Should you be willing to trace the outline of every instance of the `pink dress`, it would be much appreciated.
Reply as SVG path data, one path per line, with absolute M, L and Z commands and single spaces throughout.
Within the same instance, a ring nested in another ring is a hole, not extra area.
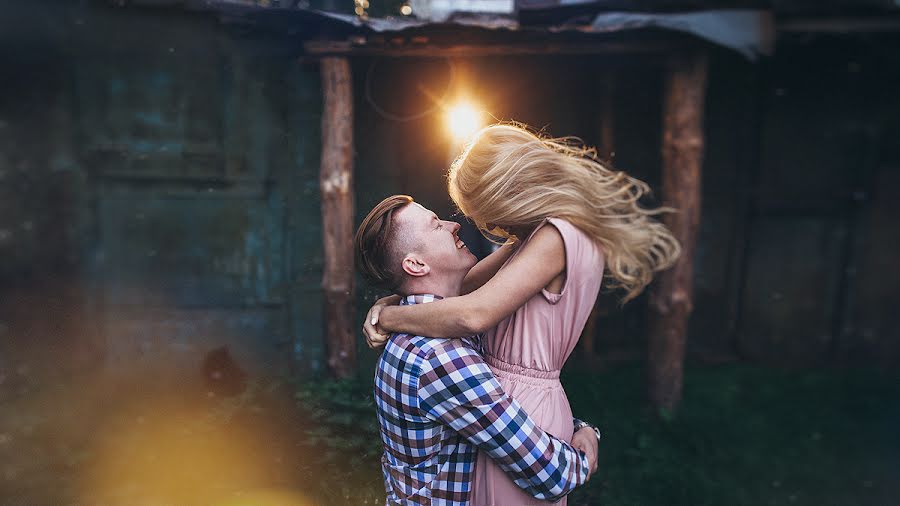
M 566 280 L 560 294 L 549 293 L 545 288 L 484 336 L 485 359 L 505 391 L 521 405 L 541 428 L 558 438 L 568 442 L 573 436 L 573 418 L 567 397 L 559 380 L 560 370 L 575 347 L 596 300 L 603 276 L 604 257 L 600 248 L 584 233 L 563 219 L 549 218 L 541 226 L 549 222 L 559 230 L 564 241 L 566 254 Z M 490 458 L 479 452 L 473 480 L 472 506 L 512 506 L 545 505 L 550 503 L 535 499 L 517 487 L 512 481 Z M 563 498 L 557 505 L 565 505 L 567 498 Z

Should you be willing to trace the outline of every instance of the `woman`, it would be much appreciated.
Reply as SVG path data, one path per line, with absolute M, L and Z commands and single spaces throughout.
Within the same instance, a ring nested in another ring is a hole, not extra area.
M 484 232 L 519 243 L 493 277 L 485 276 L 464 295 L 427 304 L 404 306 L 388 305 L 395 299 L 383 298 L 370 310 L 365 328 L 370 344 L 380 344 L 391 331 L 438 337 L 456 337 L 484 332 L 485 359 L 507 393 L 519 402 L 544 430 L 564 440 L 571 440 L 573 430 L 571 410 L 558 374 L 573 350 L 592 309 L 606 271 L 607 285 L 624 290 L 624 302 L 636 297 L 650 281 L 654 272 L 670 266 L 681 251 L 671 232 L 651 217 L 667 210 L 641 208 L 639 198 L 649 190 L 646 184 L 622 173 L 612 171 L 594 158 L 594 152 L 562 141 L 544 139 L 516 125 L 493 125 L 480 131 L 451 168 L 448 177 L 449 193 L 457 207 Z M 472 489 L 472 505 L 485 506 L 544 504 L 519 490 L 491 460 L 479 454 Z

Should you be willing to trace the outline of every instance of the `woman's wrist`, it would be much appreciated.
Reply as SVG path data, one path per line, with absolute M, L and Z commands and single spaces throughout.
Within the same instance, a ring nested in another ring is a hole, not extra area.
M 379 319 L 379 326 L 384 330 L 388 332 L 402 332 L 402 329 L 399 328 L 400 324 L 398 320 L 399 316 L 404 308 L 398 305 L 390 305 L 382 308 Z

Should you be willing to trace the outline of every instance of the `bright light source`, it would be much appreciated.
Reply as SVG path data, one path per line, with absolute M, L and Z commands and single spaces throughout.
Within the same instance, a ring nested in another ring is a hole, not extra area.
M 447 110 L 447 118 L 448 126 L 454 138 L 459 141 L 465 140 L 475 134 L 481 126 L 481 115 L 471 103 L 462 102 L 454 105 Z
M 400 13 L 405 16 L 408 16 L 412 14 L 412 8 L 409 4 L 405 4 L 400 7 Z

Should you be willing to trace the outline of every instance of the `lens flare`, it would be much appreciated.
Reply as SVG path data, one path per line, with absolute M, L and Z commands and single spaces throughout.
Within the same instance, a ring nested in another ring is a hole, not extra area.
M 465 102 L 460 102 L 449 108 L 447 112 L 447 121 L 448 127 L 454 139 L 458 141 L 462 141 L 467 139 L 476 133 L 481 126 L 481 114 L 471 103 Z

